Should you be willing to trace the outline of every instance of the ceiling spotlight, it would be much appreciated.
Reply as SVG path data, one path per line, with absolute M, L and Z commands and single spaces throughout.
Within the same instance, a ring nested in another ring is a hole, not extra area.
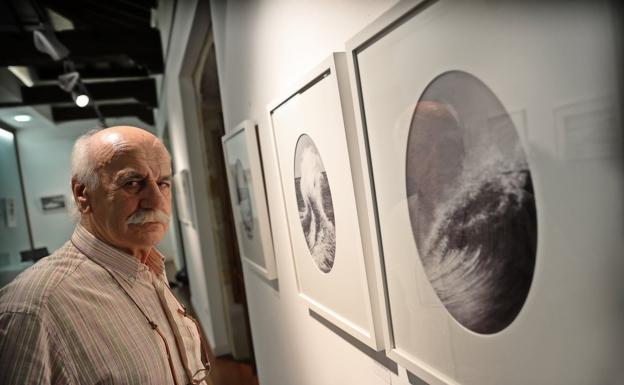
M 55 61 L 59 61 L 65 58 L 69 55 L 69 51 L 57 38 L 54 31 L 48 28 L 45 28 L 41 30 L 34 30 L 33 35 L 35 48 L 39 51 L 47 54 Z
M 64 91 L 69 92 L 73 91 L 77 84 L 79 83 L 80 77 L 79 73 L 75 71 L 71 71 L 63 74 L 58 77 L 59 85 Z
M 8 70 L 13 73 L 13 75 L 19 79 L 22 83 L 28 87 L 32 87 L 33 86 L 33 82 L 32 77 L 28 68 L 29 67 L 23 66 L 7 66 Z
M 15 121 L 20 122 L 28 122 L 32 120 L 32 118 L 30 115 L 24 114 L 18 114 L 20 115 L 16 115 L 13 117 Z
M 77 106 L 82 108 L 83 107 L 87 106 L 89 103 L 89 98 L 86 94 L 80 93 L 72 92 L 72 96 L 74 101 Z
M 59 86 L 64 90 L 71 93 L 73 100 L 78 107 L 84 107 L 88 105 L 90 100 L 86 89 L 80 80 L 80 76 L 78 72 L 72 71 L 59 76 Z

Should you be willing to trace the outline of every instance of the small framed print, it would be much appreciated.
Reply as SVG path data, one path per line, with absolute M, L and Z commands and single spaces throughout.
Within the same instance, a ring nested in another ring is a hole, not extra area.
M 41 203 L 43 211 L 53 211 L 65 209 L 66 206 L 65 197 L 64 195 L 55 195 L 51 196 L 41 197 Z
M 312 310 L 372 348 L 378 350 L 383 349 L 377 301 L 375 269 L 360 231 L 360 223 L 352 178 L 345 126 L 352 124 L 352 113 L 344 53 L 335 53 L 313 70 L 283 96 L 269 106 L 269 110 L 283 191 L 299 293 Z
M 17 226 L 16 203 L 15 199 L 11 197 L 4 198 L 5 212 L 5 216 L 6 226 L 9 228 L 16 228 Z
M 190 171 L 187 169 L 183 169 L 173 175 L 173 179 L 175 190 L 174 195 L 175 193 L 176 205 L 178 214 L 178 218 L 181 223 L 187 226 L 194 227 L 196 222 L 195 217 L 195 208 L 194 197 L 192 189 Z
M 251 120 L 246 120 L 222 137 L 223 149 L 227 171 L 228 182 L 239 248 L 243 260 L 267 280 L 277 279 L 277 274 L 272 239 L 270 218 L 268 212 L 262 164 L 257 133 L 257 126 Z
M 355 190 L 370 191 L 367 204 L 374 251 L 382 264 L 388 320 L 383 331 L 389 357 L 429 384 L 495 385 L 500 384 L 582 384 L 598 382 L 615 383 L 621 379 L 622 336 L 620 296 L 612 290 L 621 287 L 621 236 L 624 232 L 622 191 L 621 154 L 617 141 L 621 136 L 613 107 L 618 102 L 569 104 L 578 100 L 601 100 L 604 95 L 614 95 L 613 34 L 608 2 L 583 3 L 472 1 L 401 1 L 346 44 L 361 159 L 359 166 L 368 177 Z M 566 156 L 558 156 L 563 144 Z M 579 40 L 580 19 L 584 27 Z

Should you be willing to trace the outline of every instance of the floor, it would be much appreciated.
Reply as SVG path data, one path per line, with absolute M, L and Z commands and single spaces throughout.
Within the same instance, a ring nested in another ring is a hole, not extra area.
M 258 385 L 258 379 L 250 364 L 246 362 L 241 362 L 234 360 L 230 355 L 215 357 L 211 350 L 208 351 L 212 369 L 209 380 L 209 385 Z M 172 288 L 172 291 L 178 299 L 188 310 L 190 315 L 195 315 L 190 301 L 190 294 L 188 286 L 180 286 Z
M 211 376 L 212 384 L 217 385 L 258 385 L 258 381 L 257 377 L 253 372 L 250 364 L 238 362 L 230 356 L 222 356 L 211 360 L 213 369 L 211 372 Z

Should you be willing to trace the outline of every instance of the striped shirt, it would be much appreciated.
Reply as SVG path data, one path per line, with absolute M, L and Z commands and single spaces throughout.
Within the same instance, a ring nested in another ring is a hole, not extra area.
M 76 229 L 71 240 L 50 256 L 33 265 L 0 291 L 0 384 L 69 384 L 74 385 L 99 384 L 142 385 L 187 384 L 195 372 L 202 368 L 199 335 L 195 323 L 184 315 L 180 305 L 169 290 L 164 273 L 163 255 L 153 249 L 144 265 L 136 258 L 110 246 L 99 240 L 80 225 Z M 158 326 L 161 335 L 149 325 L 146 317 Z

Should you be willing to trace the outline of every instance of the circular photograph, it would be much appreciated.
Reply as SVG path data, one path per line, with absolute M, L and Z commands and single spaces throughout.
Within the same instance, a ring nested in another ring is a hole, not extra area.
M 414 109 L 409 132 L 406 156 L 406 190 L 412 232 L 425 273 L 439 298 L 454 319 L 471 331 L 482 334 L 498 333 L 512 323 L 524 305 L 533 278 L 537 244 L 537 225 L 535 200 L 530 170 L 513 121 L 493 91 L 478 78 L 464 71 L 450 71 L 439 75 L 429 83 Z
M 254 228 L 253 217 L 253 213 L 251 201 L 251 195 L 249 189 L 248 179 L 244 168 L 240 159 L 237 159 L 234 168 L 234 175 L 236 187 L 237 199 L 237 203 L 241 217 L 241 220 L 245 234 L 249 239 L 253 239 L 253 232 Z
M 326 172 L 317 148 L 309 135 L 304 134 L 299 137 L 296 146 L 294 164 L 294 182 L 300 222 L 306 242 L 316 266 L 324 273 L 330 272 L 334 264 L 336 244 L 335 225 L 334 213 L 331 192 Z

